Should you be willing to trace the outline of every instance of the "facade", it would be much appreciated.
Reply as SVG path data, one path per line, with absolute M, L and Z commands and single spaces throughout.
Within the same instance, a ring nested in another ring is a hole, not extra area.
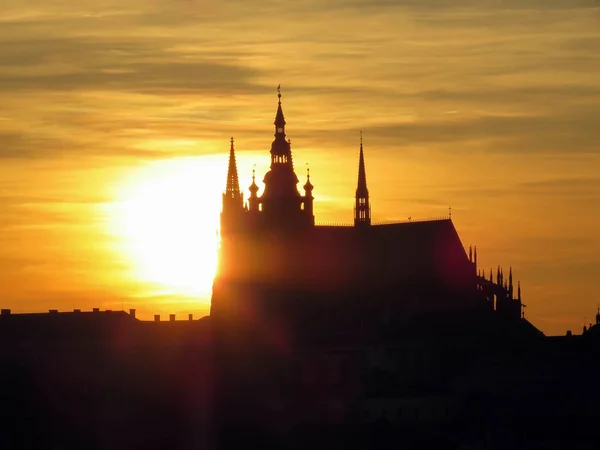
M 516 299 L 513 293 L 512 268 L 506 280 L 502 269 L 498 268 L 495 283 L 491 274 L 488 280 L 477 268 L 477 250 L 470 248 L 468 255 L 450 217 L 438 220 L 401 222 L 381 225 L 372 223 L 363 144 L 361 135 L 357 188 L 355 193 L 354 226 L 315 226 L 313 186 L 309 172 L 301 194 L 297 187 L 299 180 L 294 170 L 291 144 L 286 135 L 286 125 L 280 94 L 274 123 L 275 133 L 270 152 L 271 166 L 264 178 L 264 191 L 259 195 L 254 173 L 249 198 L 245 204 L 239 185 L 233 138 L 231 143 L 227 181 L 221 217 L 220 267 L 214 282 L 211 312 L 212 318 L 233 321 L 269 321 L 280 324 L 294 339 L 307 333 L 365 333 L 403 325 L 424 314 L 448 313 L 478 315 L 492 312 L 509 320 L 518 321 L 522 318 L 520 292 Z

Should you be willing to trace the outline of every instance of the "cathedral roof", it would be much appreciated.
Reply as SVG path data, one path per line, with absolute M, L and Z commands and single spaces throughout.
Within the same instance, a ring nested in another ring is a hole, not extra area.
M 352 261 L 358 254 L 366 260 L 358 265 L 373 268 L 381 276 L 414 278 L 426 273 L 445 277 L 449 283 L 453 277 L 463 275 L 456 272 L 461 271 L 468 259 L 455 227 L 450 219 L 417 222 L 411 222 L 371 226 L 365 229 L 358 229 L 354 227 L 314 227 L 315 248 L 319 250 L 321 260 L 325 265 L 329 258 Z M 326 247 L 330 247 L 329 251 L 324 251 Z

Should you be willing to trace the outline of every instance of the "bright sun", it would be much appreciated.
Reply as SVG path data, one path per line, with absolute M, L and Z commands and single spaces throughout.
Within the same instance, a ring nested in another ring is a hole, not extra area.
M 123 238 L 121 248 L 132 266 L 135 278 L 139 281 L 157 286 L 163 294 L 174 294 L 209 299 L 217 264 L 218 240 L 217 236 L 220 206 L 220 193 L 224 177 L 222 156 L 218 157 L 209 156 L 194 158 L 180 158 L 152 163 L 131 177 L 121 189 L 118 211 L 114 218 L 117 233 Z

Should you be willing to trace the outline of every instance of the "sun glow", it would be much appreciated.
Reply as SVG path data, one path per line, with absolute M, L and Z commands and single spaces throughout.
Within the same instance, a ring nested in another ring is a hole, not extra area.
M 120 189 L 118 207 L 112 224 L 121 238 L 119 248 L 132 267 L 132 275 L 137 281 L 151 285 L 154 293 L 182 295 L 206 300 L 210 298 L 212 283 L 217 267 L 218 233 L 220 198 L 224 176 L 222 157 L 208 156 L 195 158 L 180 158 L 152 163 L 133 175 Z

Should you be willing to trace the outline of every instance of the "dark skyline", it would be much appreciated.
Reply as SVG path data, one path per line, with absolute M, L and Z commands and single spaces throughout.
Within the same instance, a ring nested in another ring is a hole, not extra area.
M 597 301 L 595 283 L 600 266 L 599 216 L 593 207 L 600 199 L 597 115 L 600 111 L 597 1 L 513 1 L 485 4 L 467 1 L 327 2 L 171 2 L 32 2 L 3 1 L 0 34 L 0 88 L 3 100 L 0 112 L 0 196 L 2 240 L 0 259 L 3 306 L 26 311 L 134 307 L 147 319 L 155 313 L 207 313 L 214 259 L 197 258 L 198 251 L 213 248 L 231 134 L 235 137 L 241 186 L 250 186 L 253 165 L 262 174 L 271 139 L 272 101 L 276 84 L 281 82 L 297 168 L 309 165 L 315 182 L 315 215 L 323 222 L 352 222 L 359 130 L 363 130 L 373 222 L 445 215 L 450 207 L 464 244 L 478 246 L 481 267 L 512 266 L 522 283 L 530 319 L 548 334 L 562 334 L 592 321 Z M 164 240 L 163 227 L 183 239 L 156 248 L 148 243 Z M 176 271 L 161 262 L 176 259 L 183 263 Z M 143 199 L 150 195 L 157 199 L 153 208 Z M 176 224 L 162 220 L 167 215 L 177 218 Z

